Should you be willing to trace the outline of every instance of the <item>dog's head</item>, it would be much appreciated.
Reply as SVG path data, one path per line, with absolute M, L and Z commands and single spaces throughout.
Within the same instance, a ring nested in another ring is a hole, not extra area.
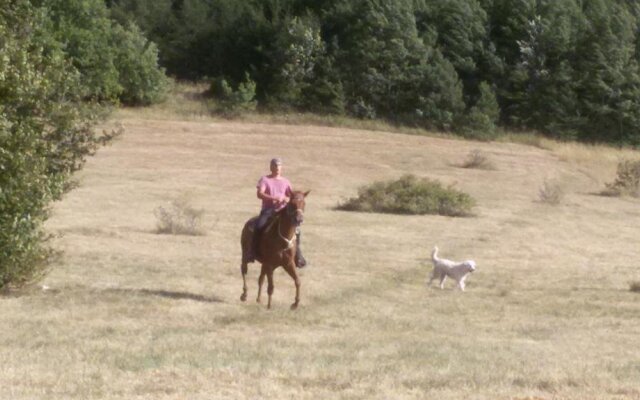
M 468 261 L 464 261 L 463 263 L 469 272 L 472 272 L 476 270 L 476 265 L 475 261 L 471 260 L 466 260 Z

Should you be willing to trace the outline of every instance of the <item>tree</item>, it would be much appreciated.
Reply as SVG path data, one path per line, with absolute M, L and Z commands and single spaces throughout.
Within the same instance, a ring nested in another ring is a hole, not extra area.
M 81 101 L 85 93 L 81 84 L 81 75 L 65 57 L 62 47 L 48 30 L 50 25 L 45 8 L 35 8 L 26 0 L 10 0 L 0 11 L 0 115 L 0 287 L 21 285 L 38 277 L 45 271 L 51 251 L 47 246 L 42 224 L 47 217 L 47 206 L 52 200 L 60 198 L 66 188 L 70 174 L 81 167 L 86 156 L 96 149 L 103 139 L 90 128 L 97 116 L 95 107 Z
M 528 22 L 525 37 L 517 42 L 520 49 L 520 60 L 514 67 L 514 72 L 510 78 L 511 86 L 522 94 L 515 100 L 510 110 L 512 121 L 518 121 L 523 126 L 533 128 L 559 138 L 570 139 L 576 135 L 576 125 L 580 123 L 580 111 L 578 107 L 577 86 L 573 61 L 580 57 L 576 52 L 577 44 L 586 23 L 584 16 L 574 0 L 547 0 L 539 2 L 536 9 L 537 15 Z
M 578 53 L 580 57 L 576 63 L 576 75 L 578 79 L 578 95 L 580 111 L 585 117 L 584 122 L 580 127 L 579 139 L 593 141 L 602 140 L 621 143 L 638 142 L 637 132 L 640 127 L 639 111 L 640 93 L 638 64 L 635 58 L 635 33 L 637 28 L 635 19 L 625 7 L 601 0 L 594 0 L 584 4 L 583 10 L 588 22 L 578 44 Z
M 354 2 L 338 3 L 325 13 L 327 31 L 325 40 L 332 44 L 328 47 L 330 56 L 334 58 L 351 112 L 357 115 L 372 117 L 378 115 L 401 122 L 446 128 L 450 126 L 456 114 L 463 109 L 461 85 L 455 70 L 438 49 L 427 47 L 418 34 L 412 2 L 400 0 L 391 1 L 359 0 Z

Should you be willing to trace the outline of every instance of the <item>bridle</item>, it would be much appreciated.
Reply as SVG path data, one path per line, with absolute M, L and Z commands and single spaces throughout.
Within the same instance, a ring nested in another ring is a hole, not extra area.
M 277 230 L 279 237 L 283 239 L 287 244 L 287 249 L 292 248 L 296 237 L 296 233 L 303 219 L 304 213 L 303 209 L 296 207 L 290 201 L 285 208 L 285 215 L 290 218 L 291 222 L 296 228 L 293 234 L 290 238 L 285 237 L 281 232 L 281 223 L 282 219 L 278 219 L 278 228 Z

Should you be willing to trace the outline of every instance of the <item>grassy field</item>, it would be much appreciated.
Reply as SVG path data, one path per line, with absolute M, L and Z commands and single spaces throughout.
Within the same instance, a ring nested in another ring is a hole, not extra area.
M 440 137 L 267 121 L 223 121 L 185 111 L 185 117 L 158 109 L 121 111 L 110 123 L 123 122 L 126 132 L 110 146 L 100 150 L 78 177 L 80 186 L 55 205 L 47 227 L 64 256 L 39 286 L 0 298 L 0 399 L 590 399 L 640 399 L 640 294 L 629 289 L 639 280 L 640 199 L 605 197 L 596 194 L 614 179 L 618 160 L 639 155 L 630 151 L 547 142 L 538 147 L 512 143 L 479 143 Z M 292 281 L 281 269 L 276 272 L 272 311 L 255 302 L 259 266 L 250 264 L 250 302 L 240 303 L 241 288 L 239 235 L 244 221 L 259 211 L 254 187 L 273 155 L 285 158 L 285 173 L 298 189 L 310 190 L 305 217 L 303 246 L 311 267 L 301 270 L 302 292 L 300 309 L 289 311 L 295 293 Z M 335 211 L 337 203 L 357 194 L 358 187 L 379 180 L 395 179 L 408 173 L 453 185 L 477 199 L 474 217 L 400 216 Z M 157 235 L 155 209 L 185 197 L 195 208 L 204 210 L 202 236 Z M 442 258 L 476 260 L 479 269 L 467 280 L 467 292 L 425 286 L 431 267 L 428 254 L 438 244 Z M 553 206 L 538 199 L 544 182 L 553 182 L 564 190 L 561 203 Z M 460 168 L 471 151 L 482 151 L 493 165 L 491 169 Z

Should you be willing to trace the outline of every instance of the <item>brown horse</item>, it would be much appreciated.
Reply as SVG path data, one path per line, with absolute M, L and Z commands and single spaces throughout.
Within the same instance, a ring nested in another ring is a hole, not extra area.
M 265 275 L 268 280 L 268 308 L 271 308 L 271 298 L 274 290 L 273 277 L 273 271 L 281 265 L 294 281 L 296 289 L 295 301 L 291 306 L 291 310 L 298 307 L 300 296 L 300 280 L 297 274 L 295 262 L 296 250 L 296 230 L 303 221 L 305 203 L 305 199 L 309 192 L 294 191 L 289 202 L 286 207 L 279 211 L 267 225 L 261 235 L 258 250 L 257 260 L 262 264 L 260 275 L 258 281 L 258 289 L 257 302 L 261 302 L 261 293 Z M 249 262 L 248 257 L 251 247 L 254 225 L 258 217 L 254 217 L 245 223 L 241 236 L 242 259 L 241 268 L 243 280 L 243 292 L 241 296 L 241 301 L 246 301 L 247 291 L 246 276 Z

